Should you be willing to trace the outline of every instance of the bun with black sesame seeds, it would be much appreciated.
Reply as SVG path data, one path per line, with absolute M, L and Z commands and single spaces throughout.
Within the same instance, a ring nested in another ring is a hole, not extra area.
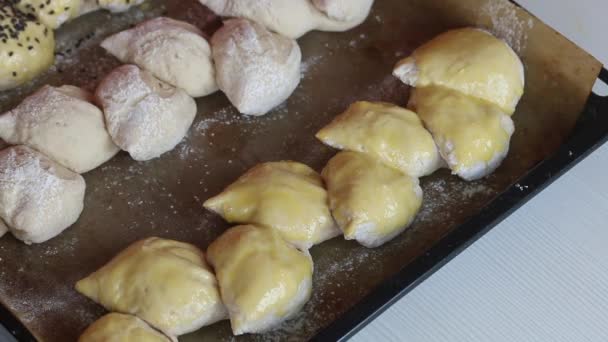
M 3 4 L 0 8 L 0 91 L 16 87 L 29 81 L 47 69 L 54 62 L 54 51 L 55 43 L 53 31 L 42 24 L 32 15 L 21 11 L 9 5 Z
M 15 7 L 24 12 L 32 14 L 37 17 L 40 22 L 51 29 L 55 29 L 57 28 L 67 21 L 79 15 L 80 13 L 81 0 L 11 0 L 15 2 Z

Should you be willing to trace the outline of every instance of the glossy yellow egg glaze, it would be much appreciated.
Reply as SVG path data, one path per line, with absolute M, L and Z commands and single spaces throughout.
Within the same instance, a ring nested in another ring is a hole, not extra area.
M 78 339 L 78 342 L 170 342 L 171 340 L 167 337 L 149 326 L 143 321 L 135 316 L 116 313 L 111 313 L 102 317 L 89 326 Z
M 281 238 L 277 231 L 271 228 L 245 225 L 231 228 L 210 245 L 208 249 L 208 257 L 211 264 L 215 269 L 224 301 L 229 312 L 232 328 L 235 335 L 265 331 L 277 325 L 297 312 L 309 299 L 311 292 L 313 265 L 309 253 L 300 251 Z
M 495 170 L 508 152 L 510 139 L 514 131 L 513 120 L 496 105 L 479 99 L 467 96 L 459 92 L 440 87 L 415 88 L 410 101 L 410 106 L 415 109 L 433 135 L 443 157 L 453 172 L 468 180 L 473 180 L 484 176 Z
M 215 277 L 206 263 L 203 253 L 193 245 L 175 241 L 157 238 L 150 238 L 134 243 L 97 271 L 76 283 L 76 290 L 103 306 L 108 310 L 132 314 L 144 320 L 154 327 L 170 335 L 177 336 L 226 318 L 226 312 L 221 300 Z
M 248 171 L 235 182 L 218 195 L 209 199 L 204 203 L 204 207 L 222 216 L 230 223 L 249 223 L 271 227 L 278 230 L 284 239 L 302 249 L 307 249 L 314 245 L 339 235 L 340 232 L 332 218 L 327 203 L 327 194 L 319 174 L 304 164 L 287 161 L 266 163 L 258 165 Z
M 342 114 L 335 118 L 332 122 L 317 133 L 316 137 L 326 144 L 338 149 L 365 153 L 413 177 L 420 177 L 431 174 L 441 166 L 441 159 L 431 135 L 425 128 L 416 114 L 406 109 L 387 103 L 359 101 L 354 103 Z
M 413 55 L 399 62 L 395 68 L 394 74 L 399 77 L 402 73 L 402 68 L 409 69 L 415 64 L 415 87 L 442 86 L 496 104 L 507 114 L 512 114 L 524 91 L 524 71 L 522 63 L 516 53 L 509 47 L 507 43 L 497 38 L 490 33 L 477 28 L 464 28 L 446 32 L 433 39 L 416 50 Z
M 406 229 L 414 219 L 422 204 L 422 192 L 417 178 L 413 178 L 397 170 L 387 166 L 375 159 L 359 152 L 341 152 L 331 159 L 323 171 L 322 176 L 328 188 L 330 208 L 336 221 L 344 233 L 345 238 L 349 240 L 357 240 L 363 245 L 371 248 L 379 246 L 395 237 Z

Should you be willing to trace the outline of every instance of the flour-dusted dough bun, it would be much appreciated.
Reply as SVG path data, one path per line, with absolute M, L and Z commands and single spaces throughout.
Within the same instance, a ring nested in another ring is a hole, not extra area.
M 57 88 L 46 85 L 25 99 L 16 107 L 10 111 L 0 116 L 0 137 L 11 144 L 23 144 L 38 150 L 62 165 L 78 173 L 83 173 L 94 169 L 114 156 L 119 150 L 107 132 L 103 114 L 99 108 L 92 104 L 93 95 L 80 88 L 68 85 Z
M 144 320 L 149 324 L 170 336 L 179 336 L 226 318 L 226 310 L 221 300 L 215 276 L 205 261 L 204 253 L 193 245 L 176 241 L 152 237 L 136 242 L 120 253 L 100 269 L 77 283 L 75 287 L 78 291 L 111 311 L 132 314 Z
M 320 25 L 319 29 L 328 31 L 343 30 L 347 30 L 362 23 L 368 16 L 374 1 L 375 0 L 312 0 L 314 6 L 334 21 L 327 25 L 327 23 Z
M 141 68 L 150 72 L 156 77 L 178 88 L 185 90 L 190 96 L 197 97 L 208 95 L 218 90 L 215 78 L 215 72 L 210 47 L 202 32 L 194 26 L 187 23 L 164 17 L 159 17 L 142 23 L 131 29 L 120 32 L 107 38 L 102 42 L 101 46 L 124 63 L 136 64 Z
M 335 118 L 332 123 L 320 130 L 316 135 L 323 143 L 338 149 L 365 153 L 413 177 L 421 177 L 431 174 L 443 165 L 441 158 L 431 135 L 424 127 L 421 121 L 415 113 L 395 105 L 385 103 L 360 101 L 353 104 L 342 114 Z
M 318 1 L 314 4 L 309 0 L 198 0 L 219 15 L 227 17 L 242 17 L 259 23 L 270 30 L 291 38 L 296 39 L 310 31 L 318 29 L 324 31 L 346 31 L 362 23 L 369 13 L 373 0 L 355 0 L 351 3 L 343 0 L 324 0 Z
M 224 92 L 235 107 L 243 114 L 256 115 L 263 115 L 286 100 L 293 93 L 300 81 L 301 50 L 295 40 L 271 32 L 255 22 L 243 19 L 233 19 L 227 21 L 214 35 L 211 40 L 213 55 L 216 67 L 218 87 Z
M 101 81 L 96 91 L 96 98 L 103 108 L 108 130 L 114 142 L 122 149 L 130 153 L 132 158 L 139 161 L 151 160 L 173 149 L 185 136 L 194 119 L 197 110 L 195 101 L 184 91 L 176 88 L 155 78 L 152 74 L 133 65 L 124 65 L 115 69 Z
M 36 16 L 41 23 L 51 29 L 56 29 L 64 23 L 80 14 L 81 0 L 12 0 L 18 9 Z
M 227 221 L 231 223 L 251 223 L 271 227 L 280 232 L 284 239 L 302 249 L 306 249 L 341 234 L 331 216 L 327 202 L 327 194 L 324 188 L 319 174 L 304 164 L 294 162 L 285 161 L 281 162 L 271 162 L 258 165 L 249 170 L 221 193 L 205 202 L 203 207 L 220 215 Z
M 328 188 L 329 204 L 333 216 L 343 232 L 346 240 L 356 240 L 363 245 L 370 248 L 378 247 L 400 234 L 412 223 L 422 204 L 422 190 L 417 179 L 385 165 L 381 162 L 367 155 L 357 152 L 341 152 L 332 158 L 324 169 L 322 175 Z
M 117 313 L 111 313 L 103 316 L 88 327 L 79 338 L 77 342 L 170 342 L 173 340 L 150 327 L 148 324 L 135 316 Z
M 514 124 L 510 116 L 494 104 L 442 87 L 428 87 L 414 89 L 409 106 L 415 110 L 432 134 L 443 158 L 454 173 L 466 180 L 476 180 L 491 174 L 501 163 L 508 154 L 510 139 L 514 131 Z
M 32 16 L 22 12 L 9 5 L 0 3 L 0 91 L 13 88 L 28 82 L 46 70 L 53 63 L 55 43 L 53 31 L 43 25 Z
M 230 228 L 208 247 L 208 259 L 216 272 L 222 296 L 229 313 L 233 334 L 238 335 L 246 333 L 260 333 L 274 328 L 297 313 L 310 298 L 312 284 L 313 264 L 309 253 L 300 251 L 283 240 L 276 230 L 267 227 L 263 228 L 249 225 Z
M 82 212 L 86 184 L 82 176 L 67 169 L 51 160 L 40 153 L 25 146 L 15 146 L 0 151 L 0 217 L 14 236 L 27 244 L 44 242 L 56 236 L 76 221 Z
M 491 33 L 475 28 L 465 28 L 446 32 L 438 36 L 414 51 L 412 55 L 400 61 L 394 69 L 393 74 L 406 84 L 417 87 L 440 86 L 455 90 L 467 95 L 483 99 L 498 106 L 509 115 L 513 113 L 523 93 L 525 80 L 523 63 L 507 43 L 495 37 Z
M 119 12 L 123 12 L 128 10 L 132 7 L 142 4 L 146 0 L 96 0 L 100 8 L 108 10 L 115 13 Z

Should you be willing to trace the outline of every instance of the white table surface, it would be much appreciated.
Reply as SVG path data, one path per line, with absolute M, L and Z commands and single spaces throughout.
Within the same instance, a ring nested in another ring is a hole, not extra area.
M 605 171 L 608 167 L 608 146 L 604 146 L 432 276 L 384 313 L 355 336 L 352 341 L 476 342 L 558 341 L 608 341 L 608 178 Z M 603 61 L 608 65 L 608 0 L 518 0 L 520 4 Z M 0 341 L 14 341 L 7 332 L 0 327 Z M 606 91 L 606 87 L 598 87 L 598 91 Z
M 357 334 L 351 341 L 457 342 L 578 341 L 608 342 L 608 177 L 605 171 L 608 167 L 608 144 L 592 155 L 436 273 Z M 517 0 L 520 4 L 603 61 L 608 64 L 608 0 Z M 595 87 L 604 93 L 607 87 Z

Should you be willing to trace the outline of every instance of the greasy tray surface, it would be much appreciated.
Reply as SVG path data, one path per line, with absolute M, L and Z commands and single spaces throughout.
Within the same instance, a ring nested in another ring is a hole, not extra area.
M 599 63 L 542 24 L 506 2 L 481 0 L 378 0 L 366 24 L 346 33 L 312 33 L 299 40 L 303 50 L 302 84 L 286 104 L 263 118 L 240 117 L 221 93 L 198 100 L 199 113 L 187 138 L 173 151 L 154 161 L 137 163 L 122 153 L 104 166 L 85 175 L 87 186 L 85 209 L 79 221 L 60 236 L 42 245 L 27 247 L 8 236 L 0 240 L 0 300 L 40 341 L 73 341 L 85 327 L 104 313 L 103 309 L 74 292 L 74 283 L 106 262 L 119 251 L 140 237 L 157 236 L 191 242 L 203 248 L 229 226 L 217 217 L 202 210 L 201 202 L 218 192 L 247 169 L 259 162 L 286 159 L 301 161 L 319 170 L 335 152 L 314 140 L 314 133 L 355 100 L 380 100 L 406 104 L 409 90 L 389 75 L 394 63 L 421 43 L 448 28 L 474 24 L 488 27 L 511 42 L 520 51 L 526 65 L 527 83 L 526 94 L 514 118 L 517 128 L 509 157 L 496 174 L 480 182 L 465 183 L 443 171 L 421 180 L 426 199 L 422 211 L 412 228 L 394 241 L 381 248 L 368 250 L 352 242 L 335 239 L 314 248 L 315 272 L 313 297 L 301 313 L 276 331 L 264 335 L 239 337 L 238 340 L 276 340 L 309 338 L 352 306 L 370 291 L 436 243 L 442 237 L 481 209 L 539 162 L 553 153 L 570 133 L 600 68 Z M 74 84 L 92 89 L 100 77 L 119 64 L 96 45 L 104 36 L 161 13 L 196 24 L 210 35 L 220 24 L 219 20 L 193 0 L 169 1 L 154 0 L 141 9 L 110 18 L 107 13 L 93 13 L 62 28 L 59 34 L 59 50 L 64 54 L 53 69 L 30 87 L 0 94 L 0 109 L 4 112 L 41 84 Z M 184 337 L 182 341 L 233 340 L 226 320 Z

